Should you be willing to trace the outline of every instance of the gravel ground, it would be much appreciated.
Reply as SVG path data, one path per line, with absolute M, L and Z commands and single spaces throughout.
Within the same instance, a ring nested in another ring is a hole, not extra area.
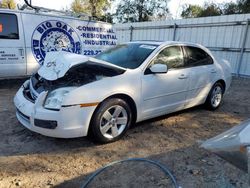
M 200 148 L 197 143 L 202 140 L 212 137 L 228 129 L 246 119 L 250 117 L 250 79 L 233 79 L 232 86 L 227 94 L 221 107 L 217 110 L 213 112 L 206 110 L 201 106 L 147 121 L 134 125 L 123 139 L 114 143 L 103 145 L 96 145 L 89 138 L 66 139 L 59 139 L 46 137 L 32 132 L 20 125 L 15 116 L 15 109 L 13 103 L 13 97 L 23 80 L 7 81 L 0 81 L 0 187 L 80 187 L 89 175 L 99 168 L 113 161 L 134 157 L 142 157 L 159 161 L 170 169 L 176 177 L 178 182 L 183 188 L 230 187 L 248 187 L 247 182 L 248 178 L 246 174 L 220 158 Z M 131 162 L 117 165 L 100 174 L 88 187 L 166 187 L 170 182 L 159 169 L 141 162 Z

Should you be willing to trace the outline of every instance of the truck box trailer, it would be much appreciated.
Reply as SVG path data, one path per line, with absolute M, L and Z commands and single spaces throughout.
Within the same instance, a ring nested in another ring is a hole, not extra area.
M 97 21 L 89 19 L 81 19 L 73 16 L 57 14 L 49 11 L 47 12 L 40 12 L 33 10 L 14 10 L 0 9 L 0 79 L 27 76 L 33 73 L 43 64 L 46 53 L 53 51 L 65 51 L 78 54 L 82 54 L 88 56 L 94 56 L 106 49 L 117 44 L 117 40 L 116 35 L 111 24 L 104 22 Z

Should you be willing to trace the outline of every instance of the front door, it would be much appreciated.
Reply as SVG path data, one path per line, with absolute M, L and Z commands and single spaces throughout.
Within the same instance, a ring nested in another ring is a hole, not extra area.
M 189 69 L 184 69 L 184 61 L 183 54 L 182 50 L 180 46 L 172 46 L 166 48 L 162 50 L 150 64 L 148 68 L 142 76 L 142 96 L 143 116 L 145 119 L 165 114 L 182 109 L 184 107 L 186 96 L 188 91 L 189 77 Z M 168 68 L 168 72 L 161 74 L 156 74 L 150 73 L 149 69 L 152 64 L 158 64 L 156 63 L 166 64 Z
M 7 77 L 14 77 L 26 75 L 25 50 L 24 39 L 20 15 L 19 13 L 1 13 L 0 11 L 0 78 Z

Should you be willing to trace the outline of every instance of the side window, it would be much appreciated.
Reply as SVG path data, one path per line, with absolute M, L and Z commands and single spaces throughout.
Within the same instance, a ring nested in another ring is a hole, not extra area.
M 10 14 L 0 13 L 0 39 L 19 39 L 18 25 L 17 20 L 17 16 L 13 14 Z
M 166 64 L 168 68 L 168 69 L 175 68 L 180 68 L 184 66 L 184 60 L 182 51 L 180 46 L 171 46 L 173 47 L 168 47 L 162 50 L 153 61 L 153 64 Z
M 213 60 L 206 52 L 201 49 L 196 47 L 186 46 L 184 46 L 187 58 L 186 56 L 185 66 L 188 67 L 199 66 L 213 64 Z

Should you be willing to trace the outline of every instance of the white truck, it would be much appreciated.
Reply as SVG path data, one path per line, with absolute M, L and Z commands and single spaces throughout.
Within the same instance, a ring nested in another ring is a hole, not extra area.
M 57 12 L 56 14 L 50 11 L 24 10 L 14 10 L 0 9 L 0 79 L 18 77 L 31 75 L 33 73 L 43 64 L 46 53 L 53 51 L 66 51 L 78 54 L 81 54 L 89 56 L 94 56 L 104 50 L 117 44 L 117 40 L 116 35 L 111 24 L 105 22 L 93 21 L 89 19 L 84 20 L 76 17 L 67 15 L 68 14 L 63 15 Z

